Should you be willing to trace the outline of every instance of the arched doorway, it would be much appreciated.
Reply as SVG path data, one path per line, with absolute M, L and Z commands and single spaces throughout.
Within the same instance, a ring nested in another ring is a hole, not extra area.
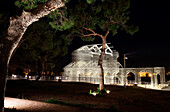
M 85 75 L 85 82 L 91 82 L 93 78 L 93 73 L 91 72 L 87 73 Z
M 113 84 L 120 84 L 120 82 L 118 78 L 117 77 L 113 77 Z
M 78 78 L 78 82 L 84 81 L 84 77 L 83 73 L 79 73 L 77 74 Z
M 128 84 L 134 84 L 135 82 L 135 74 L 131 72 L 130 72 L 127 74 Z
M 160 74 L 158 74 L 157 77 L 158 84 L 160 84 Z
M 148 72 L 142 72 L 141 74 L 140 72 L 141 82 L 143 84 L 150 84 L 151 82 L 151 78 L 152 74 Z

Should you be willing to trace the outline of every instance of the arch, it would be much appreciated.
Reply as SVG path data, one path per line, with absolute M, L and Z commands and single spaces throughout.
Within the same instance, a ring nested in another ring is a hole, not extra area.
M 91 72 L 91 73 L 88 74 L 91 76 L 95 75 Z
M 120 79 L 117 77 L 113 77 L 113 84 L 120 84 Z
M 113 78 L 114 77 L 117 77 L 117 74 L 116 73 L 112 73 Z
M 111 73 L 110 72 L 106 72 L 105 76 L 106 75 L 107 76 L 111 76 Z
M 127 70 L 126 73 L 127 76 L 129 73 L 135 74 L 137 73 L 133 70 Z
M 147 84 L 151 82 L 151 78 L 152 74 L 148 72 L 142 72 L 138 73 L 140 74 L 142 84 Z
M 111 76 L 110 72 L 105 72 L 104 75 L 104 83 L 107 84 L 111 84 L 113 80 Z
M 134 84 L 135 82 L 135 74 L 131 72 L 130 71 L 127 75 L 128 83 L 130 84 Z
M 87 72 L 86 74 L 85 72 L 85 77 L 88 77 L 93 76 L 93 72 Z
M 82 76 L 84 74 L 81 72 L 77 72 L 78 77 L 79 75 Z
M 118 76 L 116 75 L 120 72 L 119 69 L 115 69 L 111 71 L 110 70 L 111 75 L 116 76 Z
M 79 79 L 76 79 L 80 82 L 84 80 L 84 78 L 83 80 L 84 74 L 81 72 L 77 72 L 77 78 Z
M 166 76 L 166 81 L 170 81 L 170 72 L 169 72 L 167 74 L 166 72 L 165 78 Z
M 158 84 L 162 84 L 160 82 L 160 74 L 157 74 L 157 80 Z

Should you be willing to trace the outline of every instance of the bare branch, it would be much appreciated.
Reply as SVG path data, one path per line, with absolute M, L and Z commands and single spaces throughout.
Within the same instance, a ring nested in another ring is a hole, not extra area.
M 86 28 L 84 27 L 83 29 L 90 31 L 94 34 L 96 34 L 96 32 L 95 32 L 91 29 L 90 28 Z
M 88 31 L 92 32 L 92 34 L 88 34 L 86 35 L 82 34 L 85 36 L 98 36 L 102 38 L 103 40 L 103 36 L 102 35 L 97 33 L 93 30 L 89 28 L 82 28 Z
M 93 36 L 97 36 L 97 34 L 89 34 L 77 33 L 84 37 Z

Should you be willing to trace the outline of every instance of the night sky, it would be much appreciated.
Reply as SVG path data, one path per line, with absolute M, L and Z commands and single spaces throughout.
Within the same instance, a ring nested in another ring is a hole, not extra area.
M 123 63 L 123 54 L 127 54 L 128 60 L 126 60 L 127 64 L 127 67 L 152 67 L 156 66 L 163 67 L 170 67 L 170 52 L 169 48 L 170 40 L 169 28 L 170 24 L 170 8 L 168 4 L 168 1 L 164 0 L 163 1 L 151 0 L 131 0 L 130 17 L 130 23 L 132 23 L 139 26 L 139 32 L 138 32 L 132 36 L 129 35 L 121 31 L 117 35 L 113 37 L 110 34 L 107 38 L 107 42 L 114 46 L 114 49 L 118 51 L 119 53 L 119 60 L 122 65 Z M 75 49 L 81 46 L 86 44 L 97 43 L 101 43 L 101 39 L 99 37 L 93 42 L 83 42 L 80 39 L 76 38 L 73 42 L 72 49 Z M 77 41 L 81 41 L 81 42 L 77 42 Z

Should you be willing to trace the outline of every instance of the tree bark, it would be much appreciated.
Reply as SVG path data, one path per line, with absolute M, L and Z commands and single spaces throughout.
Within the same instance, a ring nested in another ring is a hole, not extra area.
M 38 74 L 38 78 L 37 76 L 36 81 L 40 81 L 38 80 L 43 76 L 45 69 L 45 63 L 46 59 L 44 60 L 40 59 L 41 63 L 41 68 L 42 66 L 41 70 L 41 74 Z
M 1 74 L 0 79 L 0 108 L 1 108 L 0 112 L 3 112 L 4 110 L 4 100 L 6 87 L 7 77 L 7 61 L 6 57 L 2 56 L 0 52 L 0 70 Z
M 105 54 L 105 49 L 106 41 L 106 37 L 107 37 L 109 33 L 109 28 L 104 36 L 100 36 L 102 39 L 102 47 L 101 56 L 100 54 L 98 63 L 99 73 L 99 89 L 100 91 L 104 90 L 104 75 L 103 62 Z
M 106 37 L 107 37 L 109 33 L 109 29 L 107 29 L 107 31 L 105 35 L 104 36 L 95 32 L 95 31 L 89 28 L 84 28 L 83 29 L 92 32 L 89 34 L 84 34 L 80 33 L 80 35 L 84 37 L 93 36 L 99 36 L 102 40 L 102 49 L 101 53 L 99 57 L 98 65 L 99 71 L 99 90 L 102 90 L 100 91 L 104 90 L 104 75 L 103 62 L 105 54 L 105 49 L 106 41 Z
M 102 42 L 102 51 L 99 57 L 98 65 L 99 71 L 99 90 L 102 90 L 100 91 L 104 90 L 104 75 L 103 62 L 105 54 L 105 47 L 106 41 L 103 37 Z
M 60 0 L 48 0 L 48 1 L 41 5 L 40 5 L 34 9 L 29 12 L 23 11 L 21 15 L 20 16 L 12 17 L 10 19 L 10 24 L 7 31 L 6 30 L 6 35 L 0 37 L 0 112 L 4 112 L 4 101 L 6 85 L 7 79 L 8 65 L 11 58 L 15 50 L 18 46 L 23 36 L 23 35 L 28 27 L 30 25 L 34 22 L 39 20 L 39 18 L 41 18 L 48 14 L 56 9 L 65 6 L 64 1 Z

